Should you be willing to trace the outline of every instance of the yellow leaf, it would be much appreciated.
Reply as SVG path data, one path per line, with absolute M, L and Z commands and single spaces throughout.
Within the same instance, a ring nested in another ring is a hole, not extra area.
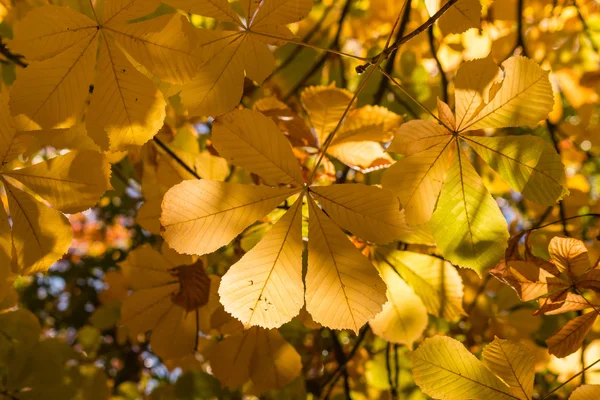
M 471 28 L 480 28 L 482 8 L 480 0 L 458 0 L 439 20 L 439 26 L 444 35 L 461 33 Z
M 575 318 L 571 320 L 550 337 L 546 341 L 549 349 L 549 353 L 561 358 L 565 357 L 571 354 L 581 347 L 583 341 L 589 332 L 596 319 L 597 315 L 596 311 L 592 311 Z
M 403 118 L 383 107 L 366 105 L 349 113 L 346 119 L 336 135 L 332 142 L 332 146 L 346 142 L 361 142 L 365 141 L 384 142 L 388 142 L 392 140 L 394 132 L 399 128 Z
M 487 400 L 502 400 L 515 399 L 511 392 L 509 387 L 488 370 L 477 358 L 464 348 L 462 344 L 456 340 L 448 337 L 436 336 L 424 340 L 417 350 L 409 354 L 413 367 L 413 376 L 416 384 L 421 388 L 423 392 L 432 397 L 445 400 L 462 400 L 466 399 Z
M 575 389 L 569 398 L 569 400 L 594 400 L 600 397 L 600 385 L 582 385 Z
M 248 35 L 243 42 L 242 48 L 239 50 L 242 52 L 244 59 L 244 65 L 247 77 L 251 79 L 260 85 L 271 73 L 274 70 L 276 62 L 272 52 L 263 42 L 255 38 L 255 35 Z
M 218 283 L 218 277 L 208 277 L 201 262 L 194 263 L 191 257 L 179 255 L 164 245 L 161 253 L 153 249 L 148 244 L 135 249 L 121 266 L 133 289 L 133 293 L 124 300 L 121 311 L 121 322 L 134 334 L 151 331 L 150 343 L 154 352 L 163 358 L 174 359 L 193 353 L 197 344 L 201 315 L 210 314 L 215 306 L 210 304 L 211 288 Z M 213 302 L 218 303 L 213 295 Z
M 309 221 L 308 270 L 306 277 L 306 308 L 313 317 L 315 321 L 333 329 L 351 329 L 358 333 L 361 326 L 380 312 L 386 300 L 385 293 L 385 284 L 370 261 L 361 254 L 335 224 L 313 201 L 309 200 L 310 217 Z
M 450 144 L 450 137 L 446 135 L 446 143 L 440 143 L 428 149 L 404 158 L 397 162 L 388 169 L 382 180 L 383 187 L 397 196 L 405 210 L 407 223 L 417 225 L 427 222 L 432 216 L 448 170 L 451 164 L 453 150 Z
M 448 262 L 439 258 L 423 254 L 401 251 L 394 251 L 384 256 L 384 260 L 390 264 L 410 286 L 421 299 L 427 310 L 431 314 L 447 320 L 454 320 L 461 316 L 466 315 L 462 305 L 463 299 L 463 286 L 461 278 L 456 269 Z
M 528 135 L 510 137 L 479 137 L 475 136 L 465 137 L 465 139 L 487 164 L 500 174 L 514 189 L 520 192 L 529 199 L 543 205 L 553 205 L 565 195 L 568 194 L 565 181 L 564 166 L 561 161 L 561 157 L 556 152 L 552 145 L 539 137 Z
M 369 323 L 375 334 L 390 342 L 406 345 L 407 347 L 412 348 L 414 342 L 420 338 L 428 323 L 427 311 L 421 300 L 407 284 L 393 269 L 386 264 L 380 262 L 379 269 L 384 280 L 387 286 L 387 297 L 388 301 L 384 304 L 382 311 L 373 319 Z
M 250 376 L 251 361 L 256 347 L 258 333 L 260 328 L 255 327 L 245 331 L 231 335 L 208 348 L 206 356 L 211 365 L 212 373 L 218 378 L 222 385 L 232 388 L 237 388 L 249 380 Z
M 182 103 L 192 115 L 220 115 L 232 109 L 238 104 L 242 94 L 244 75 L 243 55 L 242 46 L 244 39 L 241 33 L 232 37 L 231 32 L 225 31 L 220 39 L 215 39 L 211 46 L 219 46 L 218 51 L 203 64 L 194 78 L 184 86 L 180 94 Z M 200 51 L 204 51 L 200 46 Z
M 302 254 L 303 248 L 301 228 L 302 195 L 287 212 L 271 229 L 256 246 L 246 253 L 238 262 L 231 266 L 222 279 L 219 290 L 220 300 L 226 311 L 238 319 L 246 326 L 260 326 L 266 328 L 276 328 L 289 321 L 298 314 L 304 303 L 304 285 L 302 279 Z
M 207 355 L 213 373 L 225 387 L 237 388 L 251 379 L 256 386 L 253 391 L 260 393 L 275 389 L 280 389 L 289 383 L 301 373 L 302 365 L 300 356 L 292 346 L 286 342 L 277 330 L 267 330 L 255 327 L 246 331 L 234 334 L 208 348 Z
M 343 228 L 364 239 L 380 244 L 385 244 L 395 240 L 404 233 L 408 231 L 404 218 L 404 214 L 400 209 L 400 205 L 391 192 L 374 187 L 357 184 L 338 184 L 325 187 L 314 187 L 310 189 L 311 195 L 320 203 L 322 207 L 333 220 Z
M 281 389 L 301 374 L 302 370 L 302 363 L 301 357 L 292 345 L 285 341 L 281 334 L 276 330 L 270 330 L 258 329 L 256 340 L 256 346 L 251 361 L 250 378 L 255 386 L 253 389 L 257 392 L 260 393 L 275 389 Z
M 338 124 L 344 112 L 353 96 L 351 92 L 343 89 L 339 89 L 332 86 L 312 86 L 304 89 L 301 95 L 302 104 L 307 113 L 320 145 L 322 146 L 327 137 L 335 128 Z
M 457 118 L 463 122 L 459 126 L 459 130 L 463 131 L 484 128 L 497 128 L 536 124 L 541 120 L 547 117 L 553 106 L 554 100 L 551 85 L 548 78 L 548 71 L 542 70 L 539 65 L 532 60 L 521 56 L 515 56 L 506 60 L 502 65 L 504 73 L 504 77 L 499 88 L 493 84 L 489 89 L 489 101 L 468 119 Z M 474 86 L 468 85 L 469 90 L 482 91 L 488 87 L 482 85 Z M 484 68 L 484 64 L 477 61 L 473 64 L 479 68 Z M 479 76 L 485 76 L 492 73 L 480 71 Z
M 441 122 L 446 125 L 449 129 L 454 130 L 456 129 L 456 119 L 449 106 L 449 105 L 438 98 L 437 101 L 437 108 L 439 117 Z M 435 128 L 431 127 L 430 129 L 440 129 L 436 124 Z M 416 133 L 418 134 L 418 130 Z M 444 130 L 441 131 L 444 132 Z
M 312 0 L 267 0 L 262 2 L 252 20 L 250 24 L 251 27 L 257 28 L 274 25 L 284 25 L 298 22 L 308 15 L 313 5 Z
M 416 154 L 433 148 L 440 144 L 448 142 L 451 137 L 449 132 L 441 126 L 432 121 L 412 120 L 401 125 L 387 151 L 394 152 L 408 156 Z
M 11 177 L 19 181 L 52 205 L 56 209 L 66 213 L 75 213 L 93 207 L 100 197 L 109 187 L 110 166 L 102 154 L 94 151 L 75 151 L 23 169 L 3 172 L 3 175 Z
M 517 343 L 495 337 L 494 341 L 485 347 L 482 354 L 485 364 L 511 388 L 513 395 L 522 400 L 530 400 L 532 397 L 535 372 L 535 359 L 531 354 L 529 349 L 522 345 Z
M 302 118 L 295 113 L 284 103 L 279 101 L 276 97 L 272 96 L 259 99 L 253 106 L 253 110 L 259 111 L 264 115 L 270 117 L 278 125 L 279 129 L 283 132 L 294 147 L 299 146 L 306 146 L 317 147 L 316 138 Z
M 104 36 L 105 40 L 101 43 L 98 61 L 97 81 L 90 102 L 90 108 L 86 120 L 89 134 L 103 149 L 120 150 L 132 145 L 142 145 L 154 136 L 163 123 L 165 112 L 165 100 L 159 90 L 155 88 L 151 80 L 135 69 L 115 43 Z
M 149 71 L 160 79 L 173 84 L 184 84 L 195 76 L 199 67 L 199 59 L 195 54 L 197 39 L 195 30 L 185 17 L 179 14 L 168 14 L 138 23 L 118 26 L 110 30 L 124 50 Z
M 199 181 L 185 181 L 171 188 L 164 197 L 162 205 L 161 223 L 165 230 L 162 235 L 172 248 L 181 253 L 201 255 L 212 252 L 227 244 L 253 222 L 264 216 L 287 198 L 296 193 L 299 189 L 275 188 L 201 180 Z
M 376 142 L 360 141 L 354 142 L 346 141 L 342 143 L 330 146 L 327 153 L 347 165 L 364 173 L 366 173 L 386 167 L 393 163 L 393 159 L 386 153 L 381 144 Z
M 18 145 L 19 140 L 17 136 L 16 128 L 9 110 L 7 97 L 3 95 L 0 95 L 0 167 L 13 160 L 23 150 L 21 146 Z
M 241 26 L 240 20 L 237 14 L 231 5 L 227 0 L 165 0 L 165 2 L 173 7 L 184 10 L 188 13 L 195 14 L 217 19 L 223 21 L 233 22 L 234 23 Z
M 12 88 L 11 93 L 10 108 L 14 115 L 25 114 L 43 128 L 53 128 L 61 126 L 72 126 L 80 115 L 83 109 L 88 93 L 89 85 L 93 83 L 94 61 L 96 57 L 97 41 L 97 30 L 92 30 L 84 37 L 62 52 L 50 58 L 30 63 L 27 68 L 17 70 L 17 78 Z M 27 27 L 36 22 L 27 20 Z
M 44 272 L 67 252 L 71 244 L 72 238 L 72 229 L 66 217 L 59 212 L 43 204 L 30 195 L 10 184 L 6 179 L 1 179 L 7 193 L 9 210 L 12 221 L 12 235 L 15 258 L 13 261 L 16 265 L 20 274 L 32 274 L 38 272 Z
M 588 254 L 588 250 L 582 241 L 573 238 L 553 237 L 548 246 L 548 251 L 555 266 L 563 273 L 569 276 L 572 280 L 587 271 L 591 266 Z
M 0 302 L 4 299 L 7 293 L 8 285 L 8 279 L 11 272 L 11 263 L 12 259 L 11 255 L 12 249 L 12 245 L 11 228 L 9 222 L 8 216 L 6 213 L 3 202 L 0 199 Z
M 15 54 L 21 54 L 31 61 L 39 61 L 54 57 L 81 41 L 87 40 L 97 32 L 96 23 L 84 15 L 69 7 L 63 7 L 52 5 L 48 5 L 40 7 L 36 7 L 29 11 L 26 18 L 18 21 L 14 28 L 14 39 L 9 42 L 9 47 Z
M 468 61 L 462 64 L 457 72 L 455 84 L 455 98 L 456 126 L 457 130 L 463 129 L 473 117 L 484 105 L 490 101 L 490 94 L 491 88 L 498 84 L 502 79 L 499 69 L 490 56 L 485 58 Z
M 216 118 L 213 128 L 213 143 L 220 155 L 232 163 L 260 176 L 269 183 L 291 184 L 302 185 L 303 179 L 299 165 L 286 138 L 282 135 L 276 124 L 269 118 L 257 112 L 249 110 L 236 110 Z
M 108 0 L 103 2 L 103 9 L 101 15 L 100 21 L 102 25 L 121 23 L 149 14 L 156 10 L 160 4 L 160 0 Z

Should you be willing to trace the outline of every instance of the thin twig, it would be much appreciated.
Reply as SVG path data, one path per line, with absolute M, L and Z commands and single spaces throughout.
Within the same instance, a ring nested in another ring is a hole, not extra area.
M 437 52 L 435 45 L 435 38 L 434 34 L 433 25 L 428 28 L 428 39 L 430 50 L 438 68 L 441 80 L 440 82 L 441 88 L 442 100 L 447 103 L 448 101 L 448 91 L 447 89 L 448 85 L 448 81 L 444 70 L 440 60 L 438 57 Z
M 545 228 L 554 224 L 561 223 L 574 219 L 586 217 L 589 217 L 600 218 L 600 214 L 596 213 L 586 213 L 588 214 L 583 214 L 570 217 L 562 219 L 552 222 L 533 228 L 529 229 L 529 231 L 531 231 Z
M 412 0 L 407 0 L 404 5 L 404 8 L 400 24 L 395 40 L 396 41 L 400 40 L 404 35 L 407 26 L 410 19 L 410 16 Z M 374 104 L 380 104 L 386 91 L 389 87 L 389 80 L 384 77 L 382 77 L 377 91 L 374 96 Z M 397 56 L 397 49 L 391 53 L 389 58 L 386 63 L 384 70 L 387 74 L 391 75 L 392 74 L 396 56 Z
M 348 362 L 346 356 L 340 343 L 336 333 L 334 330 L 330 330 L 330 333 L 332 340 L 334 352 L 335 357 L 339 365 L 345 364 Z M 346 399 L 350 400 L 350 395 L 349 376 L 346 368 L 342 369 L 342 375 L 344 378 L 344 391 Z
M 452 7 L 458 0 L 450 0 L 443 6 L 432 16 L 427 21 L 410 33 L 396 41 L 366 63 L 362 65 L 357 66 L 356 70 L 358 74 L 365 72 L 368 66 L 380 63 L 389 57 L 391 53 L 405 43 L 426 30 L 432 25 Z
M 198 179 L 202 179 L 197 173 L 196 171 L 195 171 L 176 155 L 166 144 L 156 137 L 152 138 L 156 144 L 162 149 L 171 157 L 182 167 L 193 176 L 197 178 Z
M 580 9 L 577 3 L 577 0 L 573 0 L 577 14 L 579 19 L 582 24 L 583 30 L 584 35 L 585 35 L 590 43 L 590 44 L 596 53 L 600 53 L 599 47 L 593 39 L 592 35 L 590 34 L 590 30 L 585 19 L 581 13 Z
M 323 24 L 330 12 L 334 7 L 334 3 L 325 9 L 321 17 L 310 31 L 302 38 L 302 42 L 307 42 L 311 40 L 317 32 L 319 32 Z M 276 68 L 270 76 L 273 76 L 289 65 L 295 58 L 299 55 L 303 48 L 304 47 L 296 44 L 297 46 L 286 60 L 285 60 L 279 65 Z
M 527 57 L 527 50 L 525 44 L 523 32 L 523 14 L 524 0 L 518 0 L 516 4 L 517 10 L 516 8 L 517 30 L 516 34 L 517 38 L 515 45 L 512 50 L 508 54 L 508 56 L 512 55 L 520 46 L 521 50 L 521 55 Z
M 328 54 L 324 52 L 310 70 L 306 72 L 303 76 L 284 97 L 284 101 L 287 101 L 290 97 L 294 96 L 301 87 L 324 65 L 327 59 Z M 342 10 L 338 23 L 339 24 L 334 38 L 329 47 L 329 49 L 337 51 L 339 48 L 339 41 L 343 25 L 350 9 L 351 1 L 353 0 L 347 0 Z M 341 56 L 339 53 L 340 61 L 341 63 Z M 337 52 L 333 53 L 337 55 Z M 341 68 L 343 71 L 343 66 Z
M 545 400 L 546 399 L 561 388 L 580 375 L 595 365 L 600 362 L 600 358 L 588 366 L 586 367 L 578 373 L 573 376 L 554 389 L 550 392 L 545 395 L 541 400 Z
M 12 53 L 6 46 L 6 45 L 3 41 L 1 36 L 0 39 L 0 54 L 4 56 L 5 58 L 13 63 L 18 66 L 23 68 L 27 67 L 28 64 L 23 60 L 24 56 L 17 54 Z
M 548 130 L 550 138 L 557 153 L 560 157 L 561 152 L 558 141 L 556 137 L 556 126 L 548 119 L 546 119 L 546 123 Z M 568 237 L 569 235 L 565 218 L 566 218 L 566 212 L 563 200 L 558 201 L 559 211 L 559 215 L 561 219 L 562 223 L 563 234 Z
M 339 365 L 337 369 L 328 377 L 322 385 L 322 388 L 326 386 L 331 382 L 330 388 L 328 390 L 325 397 L 326 400 L 329 396 L 339 377 L 341 377 L 341 371 L 345 369 L 347 364 L 354 356 L 356 352 L 361 345 L 370 329 L 369 325 L 367 325 L 361 329 L 354 345 L 354 346 L 348 354 L 344 363 Z
M 388 382 L 390 386 L 391 396 L 392 400 L 397 398 L 397 393 L 396 386 L 393 380 L 392 367 L 391 368 L 390 355 L 393 344 L 389 342 L 387 343 L 385 356 L 386 358 L 386 366 Z

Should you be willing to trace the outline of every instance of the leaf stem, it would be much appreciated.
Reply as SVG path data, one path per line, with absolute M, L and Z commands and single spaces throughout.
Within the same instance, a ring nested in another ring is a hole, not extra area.
M 573 376 L 567 380 L 540 399 L 540 400 L 544 400 L 546 399 L 561 388 L 580 375 L 595 365 L 600 362 L 600 358 L 594 362 L 586 367 L 578 373 Z
M 156 137 L 152 138 L 156 144 L 162 149 L 182 167 L 189 173 L 193 176 L 198 179 L 202 179 L 197 173 L 196 171 L 195 171 L 189 166 L 170 149 L 166 144 Z
M 432 112 L 420 102 L 416 99 L 394 78 L 379 67 L 380 72 L 386 77 L 397 87 L 408 97 L 416 104 L 430 115 L 442 125 L 447 129 L 452 132 L 454 130 L 449 127 L 442 121 Z
M 321 51 L 338 55 L 359 60 L 364 61 L 368 60 L 368 58 L 361 57 L 335 50 L 326 48 L 324 48 L 297 40 L 293 39 L 280 37 L 260 32 L 251 31 L 252 34 L 282 41 L 310 48 Z
M 561 223 L 574 219 L 588 217 L 600 218 L 600 214 L 596 213 L 586 213 L 588 214 L 583 214 L 570 217 L 551 222 L 540 226 L 529 229 L 529 231 L 531 231 L 545 228 L 554 224 Z

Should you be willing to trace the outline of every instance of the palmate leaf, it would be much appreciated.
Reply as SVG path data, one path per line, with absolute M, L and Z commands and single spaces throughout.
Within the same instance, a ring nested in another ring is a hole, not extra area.
M 160 252 L 146 244 L 135 249 L 121 265 L 123 272 L 134 291 L 123 301 L 120 323 L 126 326 L 132 334 L 151 332 L 150 343 L 154 352 L 161 357 L 168 359 L 175 359 L 192 353 L 197 345 L 198 329 L 208 330 L 210 316 L 218 304 L 215 292 L 220 278 L 207 275 L 202 264 L 195 261 L 193 257 L 180 255 L 164 245 Z
M 424 341 L 417 350 L 412 352 L 409 356 L 413 364 L 413 376 L 416 384 L 427 394 L 435 399 L 452 400 L 466 399 L 491 400 L 530 399 L 523 393 L 531 393 L 533 386 L 533 361 L 525 347 L 517 343 L 502 340 L 497 338 L 484 349 L 484 359 L 490 370 L 472 354 L 458 341 L 449 337 L 435 336 Z
M 552 90 L 546 72 L 531 60 L 519 56 L 510 58 L 503 63 L 504 76 L 489 58 L 467 62 L 458 71 L 456 81 L 456 118 L 452 118 L 448 105 L 438 101 L 438 107 L 444 126 L 430 121 L 412 121 L 401 126 L 388 150 L 407 155 L 386 171 L 382 182 L 384 187 L 396 194 L 407 210 L 407 221 L 414 225 L 428 223 L 437 245 L 444 257 L 455 264 L 473 269 L 480 273 L 500 261 L 508 236 L 505 219 L 463 150 L 463 144 L 467 144 L 514 188 L 528 198 L 544 205 L 552 205 L 566 194 L 564 169 L 559 156 L 550 144 L 540 138 L 528 135 L 522 136 L 484 137 L 468 134 L 472 130 L 486 127 L 501 128 L 535 123 L 546 117 L 553 104 Z
M 385 300 L 385 285 L 374 267 L 347 238 L 340 227 L 374 242 L 387 243 L 408 232 L 397 198 L 382 189 L 355 184 L 326 187 L 304 187 L 299 166 L 289 145 L 272 120 L 254 111 L 234 111 L 215 120 L 213 130 L 213 140 L 222 157 L 251 171 L 268 182 L 288 186 L 271 187 L 207 181 L 186 181 L 171 188 L 164 197 L 161 221 L 164 228 L 163 237 L 176 251 L 201 255 L 214 251 L 227 244 L 247 227 L 293 195 L 292 205 L 260 242 L 226 272 L 219 291 L 225 310 L 240 320 L 246 326 L 279 327 L 298 314 L 303 305 L 302 256 L 301 209 L 306 198 L 309 210 L 308 259 L 305 296 L 306 307 L 316 322 L 337 329 L 352 329 L 356 331 L 379 312 Z M 327 216 L 317 204 L 318 200 Z
M 24 149 L 24 145 L 27 135 L 18 131 L 8 112 L 7 98 L 3 95 L 0 101 L 0 115 L 4 116 L 1 128 L 0 153 L 3 159 L 0 168 L 0 182 L 6 191 L 9 214 L 13 222 L 10 226 L 2 204 L 0 216 L 0 259 L 4 259 L 3 265 L 12 265 L 11 269 L 14 274 L 31 274 L 45 271 L 68 251 L 72 238 L 72 230 L 67 218 L 60 212 L 73 213 L 82 211 L 93 206 L 103 193 L 109 188 L 110 167 L 105 157 L 96 151 L 88 150 L 73 151 L 40 163 L 20 169 L 13 169 L 11 163 Z M 36 195 L 50 204 L 51 207 L 38 199 Z
M 242 95 L 244 74 L 259 84 L 275 69 L 275 58 L 266 44 L 281 45 L 283 40 L 294 36 L 285 25 L 300 21 L 310 12 L 313 3 L 309 0 L 266 0 L 258 3 L 251 1 L 242 6 L 245 16 L 245 23 L 241 20 L 229 2 L 224 0 L 166 0 L 165 3 L 190 13 L 209 17 L 236 25 L 237 30 L 227 30 L 211 31 L 202 29 L 198 35 L 200 41 L 196 52 L 202 60 L 201 64 L 194 78 L 183 86 L 180 96 L 184 105 L 192 115 L 219 115 L 231 110 L 238 104 Z
M 121 150 L 144 143 L 154 136 L 162 125 L 166 103 L 163 95 L 146 75 L 136 69 L 132 59 L 150 73 L 167 82 L 181 84 L 195 75 L 200 63 L 194 52 L 197 43 L 193 28 L 181 15 L 163 16 L 136 24 L 128 24 L 124 22 L 150 14 L 161 2 L 154 0 L 107 0 L 101 12 L 97 9 L 98 20 L 93 20 L 69 8 L 49 5 L 35 8 L 17 24 L 15 39 L 10 42 L 11 49 L 24 55 L 30 62 L 28 68 L 19 70 L 11 95 L 11 109 L 14 115 L 25 114 L 32 120 L 27 129 L 38 126 L 45 129 L 72 126 L 77 122 L 86 103 L 86 99 L 92 92 L 86 122 L 90 136 L 102 149 Z

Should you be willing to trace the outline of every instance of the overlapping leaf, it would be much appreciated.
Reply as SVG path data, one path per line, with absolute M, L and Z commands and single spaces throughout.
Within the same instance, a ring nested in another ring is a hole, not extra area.
M 149 77 L 135 68 L 139 66 L 162 80 L 180 84 L 194 77 L 200 63 L 194 53 L 196 42 L 195 32 L 182 15 L 167 15 L 131 25 L 125 22 L 152 13 L 161 2 L 154 0 L 107 0 L 102 9 L 95 10 L 95 21 L 69 8 L 49 5 L 35 8 L 15 27 L 16 35 L 10 45 L 13 50 L 24 55 L 30 63 L 28 68 L 19 70 L 12 90 L 11 107 L 13 115 L 26 114 L 32 121 L 30 125 L 38 125 L 45 129 L 70 126 L 78 122 L 89 95 L 90 101 L 86 121 L 90 137 L 104 149 L 119 150 L 145 143 L 154 136 L 162 125 L 165 114 L 165 99 Z
M 566 194 L 564 168 L 552 145 L 537 137 L 528 135 L 518 136 L 486 137 L 477 136 L 468 132 L 482 128 L 499 128 L 533 124 L 546 117 L 553 104 L 552 90 L 545 71 L 529 59 L 517 56 L 508 59 L 502 64 L 503 80 L 501 70 L 489 58 L 471 61 L 461 66 L 456 78 L 456 117 L 452 116 L 448 106 L 440 101 L 438 108 L 442 125 L 429 121 L 412 121 L 401 126 L 388 150 L 407 156 L 385 171 L 383 186 L 395 193 L 407 210 L 407 223 L 417 225 L 428 222 L 438 247 L 446 259 L 456 264 L 481 272 L 497 263 L 501 257 L 508 235 L 505 219 L 463 149 L 466 143 L 514 188 L 528 198 L 545 205 L 552 205 Z
M 262 393 L 268 390 L 280 389 L 299 376 L 302 370 L 301 358 L 292 345 L 288 344 L 276 329 L 270 330 L 254 327 L 248 330 L 232 334 L 222 341 L 214 343 L 207 350 L 207 358 L 211 365 L 212 371 L 224 386 L 236 388 L 250 380 L 253 385 L 253 392 Z
M 72 229 L 67 219 L 62 213 L 75 213 L 92 207 L 100 197 L 110 186 L 108 180 L 110 173 L 108 162 L 99 152 L 89 150 L 73 151 L 37 164 L 14 170 L 14 159 L 25 150 L 26 136 L 17 129 L 8 111 L 7 97 L 3 96 L 0 100 L 0 114 L 2 118 L 0 129 L 0 181 L 6 193 L 8 204 L 0 206 L 0 259 L 2 263 L 0 274 L 5 278 L 10 270 L 18 274 L 30 274 L 45 271 L 68 251 L 72 238 Z M 9 215 L 12 221 L 10 225 L 8 219 Z M 4 209 L 8 207 L 8 216 Z
M 526 237 L 526 251 L 523 257 L 514 249 L 523 235 L 519 235 L 511 239 L 504 261 L 491 271 L 492 274 L 515 289 L 520 298 L 524 301 L 537 299 L 540 307 L 536 314 L 554 315 L 572 311 L 587 310 L 589 311 L 571 320 L 547 340 L 550 353 L 560 357 L 565 357 L 574 352 L 580 347 L 591 328 L 598 315 L 598 307 L 582 295 L 583 291 L 590 289 L 596 292 L 600 292 L 600 271 L 597 266 L 592 267 L 587 254 L 587 249 L 581 241 L 570 238 L 554 237 L 548 246 L 551 257 L 550 262 L 531 255 Z
M 134 250 L 121 266 L 133 289 L 133 293 L 124 300 L 121 312 L 121 321 L 133 334 L 151 332 L 150 343 L 154 352 L 167 359 L 177 358 L 193 353 L 198 344 L 198 328 L 207 332 L 210 322 L 210 315 L 218 304 L 215 295 L 219 280 L 218 277 L 207 275 L 201 262 L 195 262 L 193 257 L 180 255 L 164 246 L 160 253 L 147 244 Z
M 421 388 L 423 392 L 436 399 L 451 400 L 467 399 L 484 400 L 504 400 L 515 399 L 528 400 L 533 390 L 534 360 L 529 354 L 528 349 L 517 343 L 496 338 L 491 344 L 484 348 L 483 356 L 485 365 L 472 354 L 458 341 L 448 337 L 437 336 L 425 340 L 416 351 L 412 352 L 409 356 L 413 364 L 413 376 L 417 385 Z
M 226 245 L 252 223 L 292 196 L 294 200 L 284 216 L 278 221 L 262 240 L 225 274 L 219 291 L 224 308 L 247 326 L 256 325 L 269 328 L 278 327 L 299 313 L 306 298 L 306 308 L 317 322 L 336 329 L 358 329 L 380 311 L 385 299 L 385 285 L 374 267 L 347 238 L 340 227 L 366 239 L 382 243 L 390 242 L 406 231 L 403 214 L 397 201 L 390 193 L 378 188 L 359 185 L 337 185 L 329 187 L 304 187 L 302 174 L 291 148 L 273 121 L 259 112 L 238 110 L 216 118 L 213 129 L 214 146 L 225 159 L 254 173 L 277 187 L 246 185 L 203 180 L 182 182 L 168 191 L 164 198 L 161 222 L 164 228 L 163 237 L 177 251 L 192 254 L 206 254 Z M 306 198 L 309 210 L 308 265 L 305 296 L 302 278 L 302 246 L 301 209 Z
M 239 102 L 242 95 L 244 75 L 260 84 L 275 69 L 275 59 L 267 45 L 279 45 L 294 36 L 285 25 L 300 21 L 310 12 L 313 2 L 309 0 L 267 0 L 259 2 L 244 1 L 242 7 L 245 16 L 241 19 L 227 0 L 166 0 L 165 3 L 190 13 L 211 17 L 234 26 L 236 30 L 200 30 L 198 52 L 204 58 L 194 78 L 184 86 L 180 94 L 182 102 L 192 115 L 220 115 L 234 108 Z
M 402 123 L 402 117 L 382 107 L 368 105 L 357 109 L 351 109 L 347 115 L 327 151 L 332 156 L 349 166 L 364 172 L 387 167 L 393 162 L 391 158 L 384 150 L 381 144 L 391 141 L 393 133 Z M 306 88 L 301 95 L 302 104 L 308 116 L 318 141 L 318 146 L 322 146 L 329 135 L 337 126 L 353 96 L 351 92 L 331 86 L 314 86 Z

